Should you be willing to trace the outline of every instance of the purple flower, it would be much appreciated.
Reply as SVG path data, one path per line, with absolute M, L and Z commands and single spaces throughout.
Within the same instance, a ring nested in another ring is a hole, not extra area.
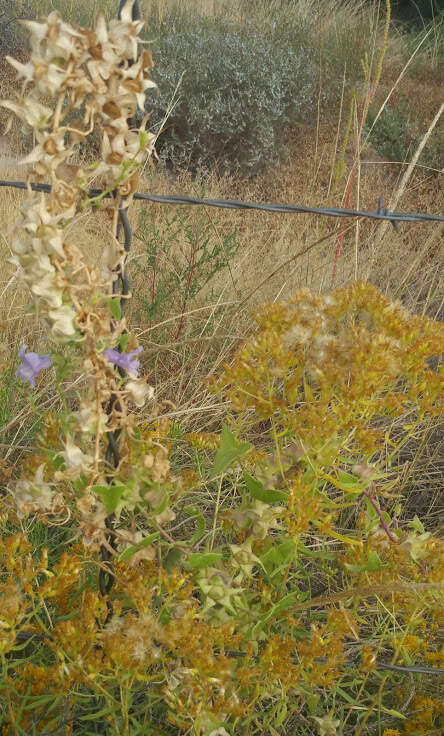
M 23 362 L 18 368 L 15 375 L 23 381 L 27 380 L 32 388 L 34 388 L 34 380 L 36 375 L 42 370 L 50 367 L 52 363 L 50 354 L 43 355 L 33 352 L 25 353 L 27 346 L 23 345 L 19 352 L 19 356 Z
M 112 363 L 120 367 L 132 375 L 137 378 L 139 369 L 139 361 L 132 356 L 138 355 L 142 351 L 142 347 L 141 346 L 129 353 L 121 353 L 114 349 L 107 349 L 103 351 L 103 355 Z

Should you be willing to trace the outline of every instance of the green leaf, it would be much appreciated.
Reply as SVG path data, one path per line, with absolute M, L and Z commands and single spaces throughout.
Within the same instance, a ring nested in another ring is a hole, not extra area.
M 382 568 L 386 566 L 381 560 L 376 550 L 371 550 L 368 556 L 367 562 L 365 566 L 365 570 L 368 571 L 373 572 L 381 570 Z
M 152 508 L 152 514 L 156 516 L 162 514 L 168 506 L 170 501 L 170 497 L 168 493 L 165 493 L 163 498 L 161 502 L 160 502 L 158 506 Z
M 72 360 L 60 355 L 52 355 L 52 362 L 56 369 L 56 378 L 57 382 L 61 382 L 65 380 L 70 376 L 74 366 Z
M 271 489 L 264 489 L 263 485 L 256 479 L 244 471 L 243 477 L 247 487 L 252 497 L 264 503 L 269 503 L 286 501 L 288 497 L 287 493 L 283 491 Z
M 359 478 L 344 471 L 339 470 L 336 477 L 326 473 L 322 473 L 322 478 L 330 482 L 331 484 L 347 493 L 357 495 L 361 494 L 362 492 L 368 484 L 368 482 L 363 481 Z
M 139 131 L 139 142 L 140 148 L 144 150 L 146 146 L 150 139 L 151 135 L 148 131 L 144 130 L 140 130 L 142 131 Z
M 400 647 L 402 657 L 406 665 L 410 666 L 414 665 L 414 662 L 410 654 L 407 649 L 403 646 Z
M 299 548 L 301 553 L 310 558 L 316 558 L 324 560 L 335 560 L 337 556 L 335 553 L 328 552 L 322 549 L 312 549 L 300 543 Z
M 122 484 L 117 483 L 104 486 L 97 485 L 93 486 L 91 490 L 97 494 L 102 500 L 106 509 L 109 514 L 113 513 L 117 507 L 126 489 L 126 486 Z
M 312 692 L 308 692 L 310 693 L 307 693 L 307 703 L 309 710 L 309 711 L 312 716 L 316 713 L 320 698 L 320 695 L 317 694 Z
M 53 702 L 54 699 L 54 695 L 43 695 L 32 698 L 32 702 L 28 706 L 28 710 L 32 710 L 34 709 Z
M 297 547 L 296 543 L 291 539 L 285 539 L 282 543 L 275 546 L 274 545 L 263 554 L 261 555 L 260 559 L 268 575 L 269 574 L 277 574 L 283 566 L 287 565 L 294 560 Z
M 426 532 L 424 534 L 418 535 L 412 532 L 412 533 L 408 535 L 405 541 L 409 545 L 409 549 L 410 557 L 416 562 L 422 559 L 427 556 L 427 540 L 431 537 L 430 533 Z
M 278 702 L 276 710 L 276 714 L 274 722 L 274 726 L 278 727 L 283 724 L 287 716 L 287 712 L 288 712 L 286 703 L 283 700 Z
M 112 314 L 116 321 L 120 321 L 122 317 L 121 312 L 121 308 L 120 299 L 118 298 L 109 298 L 108 301 L 108 305 Z
M 344 700 L 352 705 L 356 705 L 356 698 L 355 698 L 351 696 L 342 688 L 338 685 L 336 685 L 334 689 L 335 689 L 335 692 L 339 693 L 343 698 Z
M 51 459 L 54 469 L 56 470 L 60 469 L 64 464 L 65 462 L 63 458 L 54 454 L 53 453 Z
M 88 478 L 83 475 L 81 475 L 73 480 L 73 484 L 74 488 L 77 493 L 81 493 L 84 490 L 88 483 Z
M 129 559 L 137 552 L 141 549 L 150 546 L 159 536 L 159 531 L 151 534 L 136 544 L 129 547 L 120 554 L 117 561 L 125 561 Z
M 356 565 L 349 563 L 345 563 L 345 567 L 352 573 L 357 574 L 365 569 L 365 565 Z
M 165 560 L 163 564 L 164 568 L 169 572 L 178 565 L 183 556 L 183 551 L 178 548 L 170 548 L 167 553 Z
M 362 479 L 361 479 L 354 475 L 342 470 L 338 470 L 337 474 L 338 480 L 344 487 L 345 489 L 352 488 L 358 484 L 358 483 L 362 483 Z
M 351 572 L 356 573 L 367 571 L 371 572 L 378 571 L 384 568 L 386 564 L 382 562 L 378 554 L 375 550 L 371 550 L 369 554 L 366 563 L 363 565 L 356 565 L 348 563 L 345 563 L 346 568 L 350 570 Z
M 226 425 L 223 426 L 221 434 L 221 443 L 216 455 L 214 464 L 210 474 L 210 480 L 215 478 L 223 472 L 236 460 L 237 460 L 248 452 L 251 447 L 250 443 L 244 443 L 238 442 L 232 433 Z
M 419 534 L 423 534 L 425 533 L 425 529 L 421 521 L 420 520 L 416 514 L 413 519 L 409 524 L 409 527 L 413 529 L 419 533 Z
M 316 486 L 317 484 L 317 479 L 316 474 L 313 468 L 312 467 L 308 467 L 303 474 L 301 480 L 303 484 L 309 485 L 314 481 L 316 481 Z
M 253 637 L 257 636 L 261 631 L 265 624 L 271 619 L 276 619 L 280 613 L 293 605 L 297 602 L 300 602 L 306 594 L 305 594 L 298 590 L 297 590 L 283 597 L 280 601 L 269 609 L 266 614 L 261 617 L 254 627 L 252 633 Z
M 59 616 L 54 620 L 58 622 L 71 620 L 73 618 L 77 618 L 80 612 L 80 609 L 75 609 L 74 607 L 74 609 L 69 612 L 71 613 L 61 616 Z M 86 585 L 82 586 L 83 589 L 86 589 L 86 587 L 89 587 L 87 583 Z M 73 601 L 71 599 L 70 604 L 72 605 Z
M 204 569 L 204 568 L 212 565 L 217 562 L 223 557 L 223 553 L 210 552 L 212 553 L 193 553 L 189 555 L 187 562 L 187 566 L 191 569 Z
M 78 716 L 78 720 L 81 721 L 93 721 L 101 717 L 106 715 L 112 711 L 112 706 L 107 705 L 102 709 L 93 713 L 86 715 L 82 716 Z
M 123 333 L 120 337 L 119 341 L 119 345 L 122 352 L 123 354 L 127 351 L 128 344 L 131 336 L 130 333 Z
M 369 499 L 365 497 L 366 508 L 365 531 L 368 532 L 380 525 L 380 520 L 378 515 Z
M 53 697 L 52 701 L 45 710 L 45 718 L 51 713 L 65 700 L 63 696 Z M 45 722 L 45 729 L 48 728 L 50 734 L 52 730 L 52 726 L 60 725 L 60 714 L 58 714 L 49 722 Z
M 404 720 L 406 719 L 406 716 L 396 710 L 387 708 L 381 705 L 380 706 L 380 710 L 381 710 L 385 713 L 394 717 L 397 718 Z

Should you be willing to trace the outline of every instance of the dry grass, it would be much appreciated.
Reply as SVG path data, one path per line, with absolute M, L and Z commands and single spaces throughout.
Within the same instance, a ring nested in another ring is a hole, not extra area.
M 330 287 L 335 245 L 341 224 L 338 220 L 310 215 L 291 215 L 237 211 L 222 212 L 208 208 L 207 217 L 217 219 L 216 231 L 236 226 L 241 240 L 240 254 L 233 265 L 234 276 L 242 291 L 242 310 L 250 309 L 262 301 L 288 297 L 295 289 L 307 286 L 315 290 L 324 290 Z M 301 203 L 311 206 L 341 206 L 348 172 L 335 192 L 328 192 L 335 139 L 334 122 L 325 121 L 321 124 L 317 141 L 312 130 L 302 131 L 296 136 L 290 161 L 278 171 L 272 170 L 253 180 L 242 180 L 211 175 L 205 179 L 206 193 L 209 198 L 227 197 L 262 202 L 273 201 Z M 394 270 L 398 262 L 397 280 L 408 268 L 408 264 L 414 262 L 416 277 L 431 261 L 438 265 L 440 225 L 403 225 L 398 233 L 389 228 L 374 256 L 375 266 L 368 270 L 371 246 L 381 225 L 370 222 L 360 222 L 358 262 L 358 277 L 367 276 L 381 288 L 391 290 L 387 278 L 387 267 Z M 352 204 L 367 209 L 376 209 L 378 196 L 388 202 L 405 167 L 383 162 L 369 152 L 369 165 L 364 153 L 360 181 L 359 202 L 356 192 Z M 398 209 L 409 211 L 438 212 L 441 205 L 440 179 L 418 168 L 413 173 L 398 205 Z M 146 192 L 196 194 L 196 187 L 190 177 L 182 176 L 175 180 L 156 174 L 146 184 Z M 353 276 L 354 262 L 353 254 L 355 222 L 348 220 L 344 225 L 349 229 L 344 241 L 336 285 L 345 283 Z M 231 299 L 232 293 L 227 282 L 223 294 Z M 310 246 L 311 250 L 302 255 L 297 255 Z M 418 254 L 422 252 L 421 264 L 417 264 Z M 158 208 L 160 218 L 160 205 L 143 205 Z M 408 305 L 418 309 L 419 302 L 413 304 Z
M 210 285 L 219 293 L 222 302 L 238 302 L 227 311 L 235 311 L 237 324 L 247 324 L 247 314 L 260 302 L 288 298 L 295 289 L 306 286 L 317 291 L 330 289 L 335 246 L 341 225 L 339 220 L 311 215 L 291 215 L 236 211 L 220 211 L 208 208 L 205 213 L 214 226 L 214 236 L 219 237 L 228 229 L 237 228 L 241 245 L 231 271 L 240 293 L 233 289 L 232 281 L 223 274 Z M 442 229 L 439 224 L 412 224 L 400 226 L 399 233 L 388 227 L 381 240 L 377 235 L 382 225 L 370 221 L 359 223 L 358 277 L 364 276 L 417 311 L 425 311 L 432 316 L 442 316 L 442 296 L 439 281 L 441 255 L 440 234 Z M 311 206 L 341 206 L 346 180 L 346 173 L 334 192 L 328 193 L 336 135 L 334 121 L 322 121 L 317 138 L 312 130 L 299 131 L 295 137 L 289 162 L 278 171 L 269 171 L 254 180 L 244 180 L 209 175 L 205 180 L 206 195 L 210 198 L 237 198 L 249 201 L 273 201 L 301 203 Z M 358 200 L 356 191 L 350 205 L 375 210 L 379 195 L 387 205 L 405 168 L 376 160 L 374 164 L 362 165 Z M 397 206 L 401 211 L 439 212 L 442 205 L 439 178 L 417 168 L 412 174 Z M 173 179 L 161 173 L 147 173 L 140 185 L 141 192 L 196 194 L 196 185 L 187 174 Z M 91 215 L 80 221 L 70 235 L 82 247 L 99 259 L 103 241 L 99 216 Z M 355 221 L 347 220 L 344 225 L 347 230 L 344 238 L 335 285 L 347 283 L 355 274 Z M 7 254 L 8 236 L 23 195 L 15 190 L 2 189 L 0 193 L 0 216 L 2 220 L 2 262 Z M 7 288 L 1 306 L 4 321 L 14 322 L 21 312 L 25 297 L 17 286 L 6 287 L 12 275 L 8 266 L 3 272 L 2 288 Z M 158 214 L 158 225 L 161 229 L 162 205 L 136 203 L 130 215 L 135 226 L 141 207 L 152 207 Z M 21 172 L 10 165 L 2 167 L 2 176 L 21 177 Z M 145 287 L 137 276 L 134 287 L 140 290 Z M 139 245 L 135 241 L 133 258 L 137 258 Z M 212 308 L 199 302 L 196 307 Z M 143 333 L 147 325 L 137 325 Z M 15 298 L 8 297 L 13 288 Z M 377 250 L 372 246 L 379 240 Z
M 316 291 L 329 289 L 340 221 L 305 215 L 281 215 L 253 212 L 208 210 L 206 214 L 213 224 L 215 237 L 222 237 L 225 230 L 239 229 L 240 249 L 231 269 L 238 290 L 234 288 L 226 273 L 220 273 L 211 285 L 218 296 L 217 301 L 203 295 L 186 311 L 188 329 L 179 341 L 158 342 L 162 325 L 130 324 L 146 349 L 159 399 L 173 400 L 176 407 L 168 413 L 190 431 L 211 429 L 216 418 L 224 413 L 224 407 L 206 392 L 201 378 L 217 371 L 223 361 L 228 359 L 234 346 L 250 328 L 250 312 L 261 302 L 288 298 L 296 289 L 307 286 Z M 369 222 L 361 223 L 358 256 L 359 276 L 368 275 L 370 280 L 391 295 L 400 298 L 413 310 L 442 318 L 442 250 L 440 225 L 402 225 L 398 234 L 391 228 L 386 231 L 375 254 L 372 247 L 380 225 Z M 315 143 L 309 132 L 295 143 L 292 160 L 278 172 L 270 172 L 254 182 L 212 177 L 206 179 L 206 195 L 211 198 L 233 197 L 253 201 L 273 201 L 300 202 L 315 206 L 341 204 L 341 197 L 327 196 L 331 158 L 334 142 L 334 128 L 327 123 L 320 130 L 318 144 L 319 158 L 316 176 L 312 173 Z M 360 203 L 363 208 L 375 209 L 378 193 L 388 202 L 400 173 L 399 168 L 376 164 L 366 168 L 361 176 Z M 418 169 L 413 175 L 399 205 L 402 210 L 437 212 L 440 205 L 439 181 Z M 99 260 L 103 241 L 103 232 L 99 215 L 91 215 L 77 225 L 70 235 L 77 244 Z M 196 194 L 196 184 L 185 174 L 174 181 L 157 172 L 141 181 L 140 190 L 147 192 Z M 354 277 L 354 221 L 346 221 L 346 227 L 351 227 L 344 240 L 335 285 L 343 285 Z M 4 318 L 12 326 L 22 319 L 25 295 L 17 290 Z M 158 225 L 161 230 L 163 206 L 136 202 L 130 215 L 135 229 L 141 207 L 152 207 L 158 214 Z M 10 191 L 7 212 L 11 224 L 21 195 Z M 131 267 L 133 292 L 139 293 L 149 287 Z M 26 337 L 32 345 L 32 333 L 40 334 L 35 318 L 28 317 Z M 142 255 L 140 242 L 134 240 L 131 260 Z M 185 245 L 185 234 L 179 234 L 178 249 Z M 179 315 L 165 315 L 174 326 Z M 191 214 L 197 219 L 202 213 L 195 207 Z M 18 341 L 11 339 L 9 345 L 18 349 Z
M 248 0 L 197 0 L 139 0 L 142 16 L 146 18 L 155 18 L 161 21 L 173 13 L 194 15 L 198 14 L 210 18 L 218 18 L 222 16 L 230 21 L 243 23 L 253 20 L 257 23 L 267 23 L 271 21 L 278 21 L 284 16 L 313 24 L 318 21 L 320 14 L 326 24 L 336 24 L 345 20 L 350 23 L 351 18 L 356 16 L 368 9 L 364 0 L 347 0 L 339 4 L 337 0 L 322 0 L 320 5 L 319 0 L 256 0 L 252 2 Z M 37 0 L 44 3 L 49 0 Z M 374 10 L 368 12 L 375 14 Z
M 44 18 L 53 10 L 58 10 L 64 18 L 69 19 L 70 22 L 80 24 L 90 24 L 94 22 L 99 12 L 103 12 L 108 19 L 115 16 L 117 7 L 117 0 L 29 0 L 29 3 L 34 13 L 37 18 Z

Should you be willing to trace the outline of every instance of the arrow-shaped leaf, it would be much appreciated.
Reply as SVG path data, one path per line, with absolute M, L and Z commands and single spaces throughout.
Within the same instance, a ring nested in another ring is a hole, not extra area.
M 284 491 L 272 489 L 265 489 L 261 482 L 245 472 L 243 476 L 247 487 L 252 497 L 264 503 L 269 503 L 286 501 L 289 495 Z
M 120 321 L 122 317 L 121 312 L 121 308 L 120 299 L 116 298 L 109 298 L 108 300 L 108 304 L 111 312 L 114 318 L 118 321 Z
M 116 483 L 104 486 L 97 485 L 93 486 L 91 490 L 97 494 L 101 498 L 106 509 L 109 514 L 113 513 L 117 507 L 126 489 L 125 485 Z
M 147 547 L 151 545 L 153 541 L 159 537 L 159 531 L 151 534 L 136 544 L 130 546 L 121 553 L 118 558 L 119 561 L 125 561 L 129 559 L 137 552 L 141 549 Z
M 368 485 L 368 481 L 364 481 L 357 477 L 344 471 L 339 470 L 336 477 L 335 477 L 327 473 L 322 473 L 322 478 L 326 480 L 336 487 L 347 493 L 357 495 L 361 494 Z
M 232 433 L 226 425 L 222 429 L 220 446 L 217 452 L 212 470 L 210 474 L 210 480 L 215 478 L 228 468 L 233 462 L 247 453 L 251 447 L 250 443 L 244 443 L 238 442 Z

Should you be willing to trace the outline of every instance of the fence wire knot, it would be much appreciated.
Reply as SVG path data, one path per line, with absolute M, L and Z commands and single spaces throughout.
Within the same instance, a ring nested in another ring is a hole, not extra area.
M 382 206 L 382 198 L 383 197 L 379 196 L 378 201 L 378 205 L 377 214 L 385 217 L 389 217 L 391 213 L 389 209 Z M 390 222 L 394 228 L 396 232 L 399 232 L 398 224 L 397 224 L 396 220 L 390 218 Z

